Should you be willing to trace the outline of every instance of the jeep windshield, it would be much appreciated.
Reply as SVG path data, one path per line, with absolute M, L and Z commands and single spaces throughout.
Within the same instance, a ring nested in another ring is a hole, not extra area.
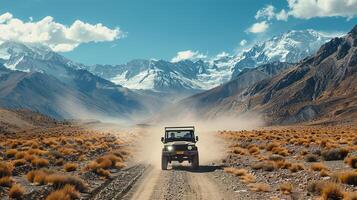
M 166 142 L 179 141 L 194 141 L 194 136 L 193 131 L 189 130 L 171 130 L 166 132 L 165 136 Z

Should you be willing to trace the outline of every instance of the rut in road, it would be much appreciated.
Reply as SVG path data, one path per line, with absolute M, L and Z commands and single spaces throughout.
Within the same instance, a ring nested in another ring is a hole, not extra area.
M 131 199 L 134 200 L 140 199 L 141 200 L 150 200 L 179 199 L 206 200 L 213 199 L 217 200 L 226 199 L 234 199 L 232 195 L 226 192 L 227 191 L 209 175 L 217 168 L 213 166 L 202 166 L 198 171 L 191 171 L 190 167 L 180 166 L 169 170 L 163 171 L 154 167 L 150 166 L 128 194 L 123 198 L 127 200 Z

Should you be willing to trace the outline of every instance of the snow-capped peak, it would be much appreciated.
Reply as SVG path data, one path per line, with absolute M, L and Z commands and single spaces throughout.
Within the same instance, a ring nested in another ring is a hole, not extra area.
M 236 77 L 236 76 L 242 69 L 247 68 L 251 68 L 256 67 L 260 65 L 265 64 L 276 61 L 292 63 L 296 63 L 302 59 L 315 53 L 321 45 L 327 42 L 331 37 L 314 30 L 310 29 L 306 30 L 292 30 L 282 34 L 275 36 L 270 39 L 255 45 L 250 49 L 246 51 L 241 54 L 241 58 L 235 65 L 233 71 L 232 78 Z

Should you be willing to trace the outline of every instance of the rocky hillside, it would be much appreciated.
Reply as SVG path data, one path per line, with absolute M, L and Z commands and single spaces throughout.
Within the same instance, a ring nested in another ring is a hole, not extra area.
M 205 92 L 194 95 L 182 101 L 181 103 L 186 106 L 189 105 L 192 109 L 199 108 L 198 110 L 205 112 L 206 109 L 210 109 L 213 105 L 218 105 L 224 101 L 225 99 L 239 94 L 247 88 L 262 80 L 269 78 L 292 66 L 294 64 L 278 62 L 274 62 L 267 64 L 263 65 L 256 68 L 247 68 L 242 71 L 235 79 L 227 83 L 212 89 Z
M 320 121 L 338 121 L 352 119 L 356 119 L 357 114 L 357 25 L 345 37 L 335 38 L 323 45 L 314 56 L 303 60 L 295 66 L 284 71 L 270 78 L 264 79 L 247 88 L 244 88 L 233 93 L 224 93 L 230 95 L 213 95 L 215 91 L 228 91 L 232 84 L 231 82 L 207 92 L 192 97 L 184 102 L 202 102 L 203 97 L 207 97 L 216 96 L 213 101 L 204 106 L 205 109 L 197 108 L 199 113 L 209 117 L 231 114 L 235 115 L 250 112 L 261 113 L 269 123 L 290 123 Z
M 42 113 L 57 118 L 91 118 L 95 115 L 101 115 L 123 117 L 127 118 L 127 115 L 134 113 L 148 111 L 142 96 L 133 92 L 128 89 L 112 83 L 94 75 L 85 70 L 79 70 L 68 68 L 62 66 L 61 70 L 63 70 L 65 76 L 63 79 L 59 76 L 53 76 L 51 73 L 35 71 L 26 72 L 13 70 L 0 66 L 0 106 L 13 109 L 28 109 L 41 112 Z

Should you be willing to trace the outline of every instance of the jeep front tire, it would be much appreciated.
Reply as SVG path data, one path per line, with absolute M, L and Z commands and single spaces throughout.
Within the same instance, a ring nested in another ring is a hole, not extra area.
M 199 155 L 198 154 L 194 156 L 192 160 L 192 168 L 197 169 L 199 168 Z
M 168 158 L 166 156 L 162 156 L 161 163 L 161 169 L 163 170 L 167 170 L 168 162 Z

